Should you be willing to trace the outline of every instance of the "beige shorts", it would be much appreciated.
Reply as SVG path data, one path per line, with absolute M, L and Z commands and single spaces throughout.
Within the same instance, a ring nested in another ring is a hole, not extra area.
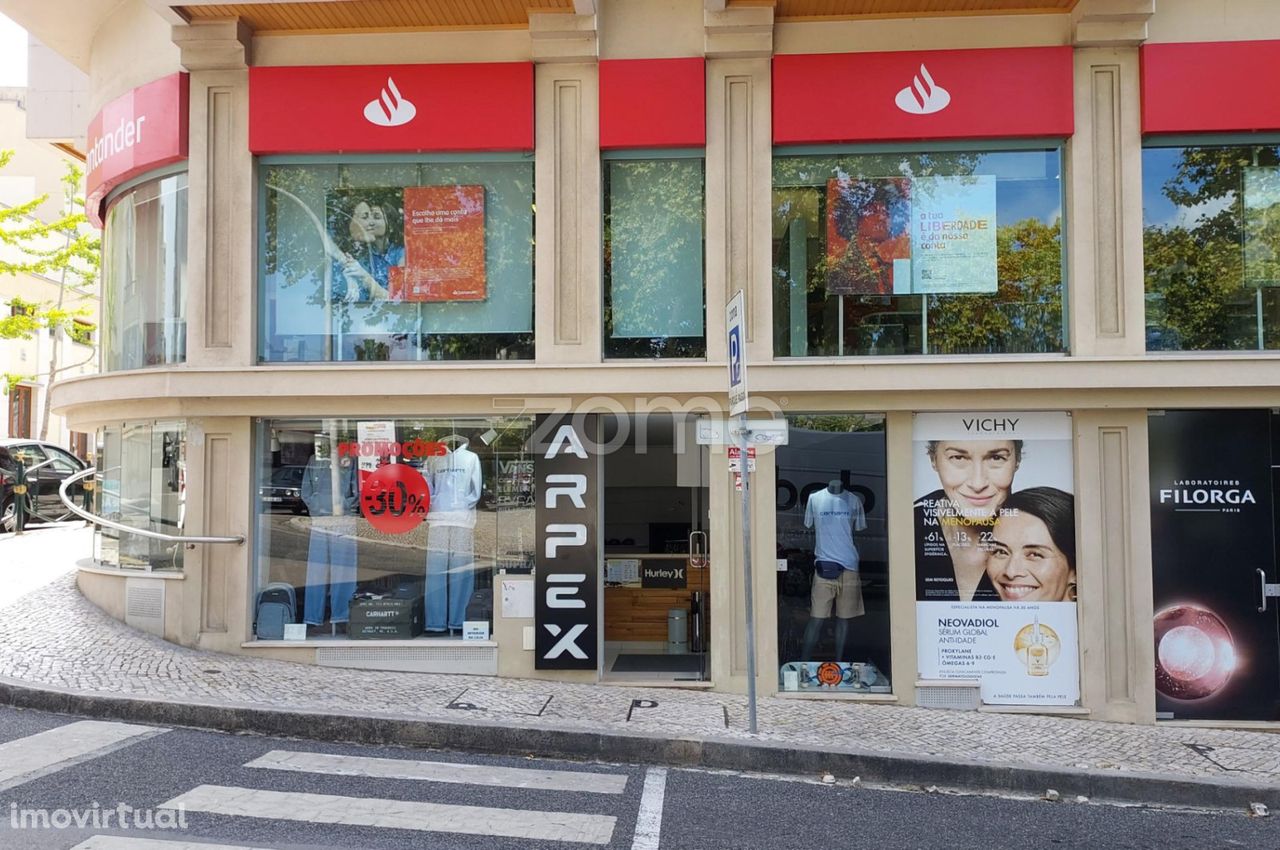
M 860 576 L 857 571 L 844 569 L 838 579 L 825 579 L 815 574 L 813 580 L 810 617 L 825 618 L 830 617 L 833 605 L 837 616 L 846 619 L 861 616 L 865 613 Z

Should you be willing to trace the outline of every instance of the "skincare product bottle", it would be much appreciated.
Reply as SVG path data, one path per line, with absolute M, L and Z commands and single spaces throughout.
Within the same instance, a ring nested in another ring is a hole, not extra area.
M 1048 648 L 1045 644 L 1037 615 L 1034 621 L 1032 640 L 1031 644 L 1027 647 L 1027 664 L 1029 676 L 1047 676 L 1049 671 Z

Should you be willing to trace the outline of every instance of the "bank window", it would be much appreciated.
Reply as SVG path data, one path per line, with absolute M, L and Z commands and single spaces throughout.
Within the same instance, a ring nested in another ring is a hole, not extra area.
M 105 372 L 182 363 L 186 358 L 187 235 L 187 175 L 180 173 L 142 183 L 112 200 L 104 224 L 102 273 L 103 281 L 102 365 Z
M 94 497 L 96 514 L 137 529 L 181 536 L 185 526 L 186 492 L 186 423 L 178 421 L 124 422 L 98 430 Z M 95 531 L 95 558 L 106 566 L 146 570 L 182 570 L 184 550 L 181 544 L 154 539 L 99 526 Z
M 895 153 L 831 152 L 797 155 L 780 152 L 773 159 L 773 205 L 774 353 L 780 357 L 929 354 L 1047 353 L 1064 351 L 1063 194 L 1060 147 L 1037 149 L 995 150 L 939 150 Z
M 1147 350 L 1269 350 L 1280 348 L 1280 143 L 1147 147 L 1143 152 L 1143 228 Z
M 604 351 L 606 358 L 705 357 L 704 223 L 704 171 L 701 151 L 685 153 L 664 152 L 660 155 L 607 154 L 603 166 L 604 216 Z
M 254 633 L 259 640 L 356 638 L 363 639 L 463 638 L 464 627 L 470 640 L 487 638 L 493 621 L 495 574 L 528 574 L 532 571 L 535 545 L 533 457 L 528 448 L 533 424 L 531 417 L 471 417 L 378 419 L 277 419 L 260 422 L 257 437 L 257 557 L 252 601 Z
M 777 476 L 776 511 L 779 687 L 786 691 L 865 693 L 890 693 L 891 662 L 889 621 L 886 453 L 884 414 L 850 413 L 788 415 L 789 442 L 776 450 Z
M 471 155 L 429 160 L 393 160 L 371 156 L 335 162 L 267 160 L 262 168 L 260 259 L 260 359 L 267 362 L 492 360 L 533 358 L 534 207 L 532 157 L 517 155 Z

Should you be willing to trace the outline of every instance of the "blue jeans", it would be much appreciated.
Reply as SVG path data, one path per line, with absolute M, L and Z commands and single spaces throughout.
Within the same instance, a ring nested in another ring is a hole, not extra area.
M 425 630 L 439 632 L 449 629 L 462 629 L 475 583 L 473 544 L 473 529 L 455 526 L 433 525 L 429 529 L 426 562 L 425 599 Z
M 304 611 L 304 623 L 318 626 L 325 621 L 326 585 L 330 611 L 329 620 L 334 623 L 345 623 L 349 621 L 349 604 L 355 591 L 356 581 L 357 544 L 356 535 L 357 525 L 355 516 L 313 518 L 309 544 Z

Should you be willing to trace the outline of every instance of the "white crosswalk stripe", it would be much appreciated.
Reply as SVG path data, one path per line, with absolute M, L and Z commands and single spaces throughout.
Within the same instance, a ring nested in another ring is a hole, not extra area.
M 6 790 L 106 754 L 168 731 L 164 728 L 102 721 L 79 721 L 29 736 L 0 744 L 0 791 Z
M 619 774 L 513 768 L 482 765 L 350 756 L 318 753 L 274 750 L 245 765 L 247 767 L 346 776 L 412 780 L 525 789 L 610 794 L 622 794 L 626 788 L 627 775 Z
M 250 847 L 241 845 L 202 843 L 183 840 L 170 840 L 99 835 L 74 846 L 71 850 L 269 850 L 269 848 Z
M 161 805 L 165 809 L 183 808 L 188 812 L 203 812 L 230 816 L 338 825 L 358 826 L 596 844 L 607 844 L 611 840 L 616 820 L 613 816 L 487 807 L 278 791 L 210 785 L 202 785 Z

